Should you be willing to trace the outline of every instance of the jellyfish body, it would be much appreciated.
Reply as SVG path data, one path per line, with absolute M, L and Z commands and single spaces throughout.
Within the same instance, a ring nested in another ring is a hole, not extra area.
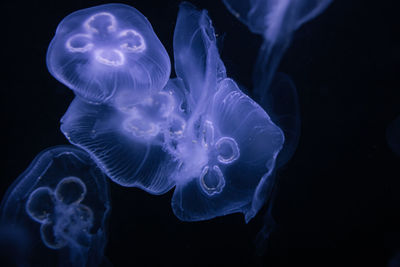
M 47 65 L 51 74 L 61 82 L 73 90 L 78 95 L 91 102 L 102 103 L 118 97 L 123 97 L 127 92 L 132 100 L 141 98 L 151 92 L 161 90 L 168 80 L 170 73 L 170 62 L 167 52 L 157 37 L 147 19 L 138 11 L 134 8 L 123 4 L 107 4 L 74 12 L 65 18 L 59 25 L 47 53 Z
M 289 46 L 295 30 L 324 11 L 333 0 L 326 0 L 297 1 L 293 0 L 268 0 L 264 1 L 256 0 L 222 0 L 231 13 L 247 26 L 251 32 L 262 35 L 263 39 L 253 71 L 253 93 L 256 100 L 268 113 L 273 121 L 281 128 L 285 136 L 285 142 L 276 162 L 276 168 L 260 194 L 266 196 L 267 209 L 264 215 L 264 224 L 257 236 L 259 249 L 265 246 L 272 232 L 276 229 L 277 225 L 274 219 L 273 211 L 278 187 L 276 170 L 283 166 L 291 159 L 298 145 L 300 134 L 300 111 L 297 93 L 294 84 L 288 76 L 280 73 L 276 74 L 276 70 L 284 53 Z
M 175 70 L 178 77 L 170 80 L 162 90 L 149 92 L 149 94 L 133 100 L 130 92 L 126 91 L 112 101 L 99 104 L 90 103 L 77 96 L 62 119 L 61 130 L 71 143 L 87 151 L 107 176 L 120 185 L 138 187 L 152 194 L 162 194 L 176 186 L 172 202 L 173 211 L 180 219 L 190 221 L 207 219 L 235 212 L 243 212 L 247 221 L 255 215 L 265 199 L 262 190 L 274 168 L 276 159 L 284 141 L 283 132 L 273 123 L 268 115 L 261 107 L 242 92 L 233 80 L 227 78 L 225 67 L 218 54 L 214 30 L 210 19 L 205 11 L 200 11 L 185 2 L 180 8 L 174 35 Z
M 254 33 L 262 35 L 264 40 L 259 52 L 253 75 L 254 91 L 255 97 L 262 99 L 265 90 L 269 90 L 270 85 L 274 77 L 274 75 L 282 56 L 290 44 L 293 32 L 306 22 L 312 19 L 321 13 L 328 7 L 332 0 L 313 0 L 309 1 L 287 0 L 268 0 L 264 1 L 260 0 L 222 0 L 230 12 L 248 27 Z
M 8 191 L 2 202 L 0 217 L 2 223 L 23 229 L 28 232 L 31 239 L 32 246 L 30 254 L 27 258 L 32 262 L 39 262 L 43 265 L 70 265 L 75 266 L 98 265 L 102 261 L 104 248 L 106 243 L 106 223 L 110 209 L 108 186 L 104 176 L 87 154 L 83 151 L 73 147 L 56 147 L 46 150 L 38 155 L 28 168 L 14 183 Z
M 174 117 L 172 113 L 175 103 L 173 96 L 165 92 L 160 92 L 145 98 L 141 102 L 129 106 L 130 102 L 124 103 L 120 102 L 116 107 L 105 104 L 97 105 L 88 103 L 77 97 L 73 101 L 61 121 L 61 130 L 71 143 L 87 151 L 106 175 L 120 185 L 131 187 L 138 187 L 152 194 L 162 194 L 174 187 L 170 177 L 176 165 L 169 154 L 163 150 L 163 134 L 167 128 L 167 123 Z
M 176 141 L 174 145 L 167 148 L 178 163 L 178 168 L 174 174 L 176 187 L 172 201 L 173 210 L 179 219 L 190 221 L 203 220 L 236 212 L 244 212 L 246 221 L 250 220 L 257 212 L 263 203 L 264 197 L 258 193 L 265 184 L 274 167 L 276 157 L 280 150 L 284 141 L 283 133 L 270 119 L 268 115 L 261 107 L 242 92 L 233 80 L 226 78 L 225 69 L 217 51 L 215 36 L 211 21 L 206 11 L 199 11 L 187 3 L 183 3 L 180 7 L 174 35 L 174 44 L 175 66 L 177 76 L 182 79 L 182 83 L 188 95 L 188 107 L 186 111 L 188 119 L 182 136 Z

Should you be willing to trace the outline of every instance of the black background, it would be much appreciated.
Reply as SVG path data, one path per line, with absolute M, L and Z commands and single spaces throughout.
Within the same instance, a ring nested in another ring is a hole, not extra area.
M 395 16 L 396 7 L 383 1 L 341 1 L 337 0 L 324 13 L 298 30 L 289 49 L 283 58 L 279 70 L 290 75 L 298 88 L 302 123 L 300 144 L 293 158 L 281 172 L 272 211 L 278 226 L 264 248 L 257 254 L 255 238 L 263 223 L 263 211 L 247 225 L 239 213 L 203 222 L 188 223 L 179 221 L 173 214 L 170 205 L 172 191 L 162 196 L 152 196 L 138 189 L 121 187 L 110 183 L 113 208 L 109 225 L 109 238 L 105 254 L 114 266 L 171 265 L 216 265 L 311 266 L 385 266 L 400 242 L 398 238 L 400 193 L 400 158 L 390 151 L 385 140 L 385 128 L 400 113 L 399 62 L 400 58 L 399 23 Z M 76 10 L 106 3 L 106 1 L 5 1 L 1 2 L 1 62 L 1 137 L 0 196 L 4 195 L 7 188 L 40 151 L 51 146 L 69 143 L 59 130 L 59 121 L 73 98 L 73 93 L 53 78 L 46 69 L 45 58 L 47 48 L 61 19 Z M 251 87 L 251 72 L 261 39 L 251 33 L 230 14 L 219 0 L 207 1 L 196 0 L 191 2 L 200 8 L 208 9 L 218 35 L 223 36 L 222 58 L 227 67 L 228 75 L 247 87 Z M 122 2 L 135 7 L 149 19 L 156 33 L 172 58 L 172 38 L 179 4 L 178 0 L 138 0 Z

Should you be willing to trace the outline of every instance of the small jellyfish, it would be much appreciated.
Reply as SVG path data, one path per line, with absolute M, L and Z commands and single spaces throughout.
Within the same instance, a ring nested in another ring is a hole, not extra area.
M 176 165 L 169 154 L 165 152 L 163 144 L 163 134 L 168 125 L 174 128 L 175 133 L 179 134 L 181 119 L 173 114 L 175 103 L 174 97 L 169 93 L 161 91 L 144 98 L 136 104 L 120 101 L 117 106 L 105 104 L 95 105 L 76 97 L 61 120 L 61 130 L 70 142 L 88 152 L 105 174 L 115 182 L 123 186 L 140 188 L 152 194 L 161 194 L 166 192 L 174 186 L 170 176 Z
M 214 30 L 206 11 L 199 11 L 187 2 L 180 5 L 174 36 L 175 69 L 178 77 L 175 83 L 167 84 L 167 88 L 171 85 L 177 93 L 182 87 L 186 90 L 187 100 L 184 108 L 179 115 L 185 118 L 186 125 L 181 138 L 166 147 L 167 151 L 175 157 L 174 161 L 178 162 L 178 167 L 173 176 L 176 186 L 172 201 L 173 211 L 179 219 L 187 221 L 204 220 L 236 212 L 242 212 L 245 216 L 245 220 L 249 221 L 261 207 L 266 196 L 260 194 L 274 168 L 276 158 L 283 145 L 284 139 L 282 131 L 273 123 L 268 115 L 260 106 L 241 91 L 233 80 L 226 78 L 225 68 L 218 54 Z
M 51 266 L 59 265 L 76 266 L 97 266 L 102 262 L 106 239 L 106 225 L 110 209 L 110 204 L 108 187 L 105 177 L 85 152 L 77 148 L 61 146 L 48 149 L 39 154 L 24 173 L 14 182 L 3 199 L 0 212 L 0 222 L 26 231 L 30 237 L 29 242 L 33 244 L 30 248 L 30 252 L 26 254 L 24 260 Z
M 128 91 L 130 96 L 134 99 L 139 99 L 151 92 L 158 91 L 162 89 L 168 80 L 170 73 L 170 61 L 166 51 L 154 32 L 148 20 L 138 11 L 134 8 L 123 4 L 107 4 L 74 12 L 65 18 L 59 25 L 47 53 L 47 65 L 50 72 L 55 78 L 73 90 L 78 95 L 90 102 L 102 103 L 118 97 Z
M 264 41 L 260 49 L 257 61 L 253 72 L 254 94 L 259 98 L 264 96 L 263 91 L 268 90 L 282 56 L 290 44 L 293 33 L 303 24 L 317 16 L 321 13 L 328 7 L 332 0 L 308 0 L 306 1 L 294 0 L 222 0 L 231 13 L 248 27 L 252 32 L 263 36 Z

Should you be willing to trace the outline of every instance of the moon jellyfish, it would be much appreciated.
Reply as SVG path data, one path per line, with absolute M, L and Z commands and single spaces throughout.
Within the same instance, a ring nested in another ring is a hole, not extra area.
M 328 7 L 332 0 L 310 0 L 306 1 L 294 0 L 222 0 L 230 12 L 242 22 L 247 25 L 252 32 L 263 36 L 264 40 L 259 52 L 253 75 L 254 85 L 254 93 L 259 99 L 264 95 L 263 91 L 268 90 L 274 76 L 277 67 L 283 54 L 290 44 L 293 33 L 297 29 L 303 24 L 312 19 L 321 13 Z
M 400 155 L 400 116 L 399 116 L 392 122 L 390 124 L 387 128 L 386 132 L 386 136 L 387 142 L 392 151 L 398 155 L 399 157 Z
M 267 113 L 256 103 L 242 92 L 233 80 L 226 78 L 225 69 L 217 51 L 215 33 L 206 11 L 199 11 L 187 3 L 183 3 L 180 7 L 174 35 L 174 45 L 175 67 L 179 81 L 169 84 L 178 87 L 182 87 L 186 90 L 187 100 L 186 107 L 179 116 L 186 117 L 186 126 L 182 135 L 171 142 L 166 142 L 166 148 L 179 166 L 173 175 L 176 185 L 172 201 L 173 211 L 179 219 L 189 221 L 203 220 L 236 212 L 242 212 L 245 216 L 245 220 L 249 221 L 261 207 L 266 196 L 260 194 L 275 166 L 275 161 L 284 141 L 283 133 L 271 120 Z
M 61 130 L 71 143 L 87 151 L 103 171 L 115 182 L 123 186 L 138 187 L 152 194 L 161 194 L 169 190 L 174 186 L 170 176 L 176 165 L 172 158 L 163 148 L 163 133 L 169 122 L 174 119 L 173 111 L 175 104 L 174 97 L 163 91 L 144 98 L 141 102 L 131 105 L 122 101 L 117 106 L 105 104 L 96 105 L 88 103 L 77 97 L 73 101 L 61 121 Z M 176 127 L 175 131 L 179 131 L 179 121 L 176 117 Z
M 57 79 L 71 89 L 78 95 L 91 102 L 104 102 L 114 98 L 124 98 L 127 93 L 132 99 L 140 99 L 149 92 L 161 90 L 168 80 L 170 73 L 170 61 L 166 51 L 154 32 L 148 20 L 138 11 L 134 8 L 123 4 L 107 4 L 77 11 L 64 18 L 57 28 L 56 33 L 48 49 L 47 56 L 47 63 L 50 73 Z
M 263 191 L 275 166 L 276 158 L 284 142 L 284 135 L 280 128 L 273 123 L 267 113 L 255 102 L 241 91 L 233 80 L 227 78 L 225 67 L 218 54 L 214 30 L 206 11 L 199 11 L 189 4 L 183 3 L 180 8 L 174 35 L 175 69 L 178 77 L 170 80 L 162 90 L 156 90 L 136 98 L 131 92 L 126 91 L 112 101 L 99 104 L 91 103 L 79 97 L 75 98 L 62 120 L 61 130 L 71 143 L 87 151 L 106 175 L 120 185 L 138 187 L 152 194 L 162 194 L 176 186 L 172 201 L 173 212 L 181 219 L 189 221 L 210 219 L 214 217 L 236 212 L 243 212 L 247 221 L 254 217 L 266 198 Z
M 108 187 L 104 176 L 86 153 L 76 148 L 63 146 L 48 149 L 39 154 L 24 173 L 17 179 L 9 189 L 2 202 L 0 217 L 1 223 L 29 232 L 30 252 L 26 257 L 27 262 L 33 262 L 48 266 L 60 265 L 65 266 L 96 266 L 101 263 L 106 242 L 106 224 L 110 209 L 110 205 Z

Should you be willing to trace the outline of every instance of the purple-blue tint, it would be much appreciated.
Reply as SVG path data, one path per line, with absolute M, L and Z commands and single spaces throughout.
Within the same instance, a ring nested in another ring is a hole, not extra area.
M 91 102 L 101 103 L 117 98 L 122 98 L 128 93 L 132 100 L 139 99 L 151 92 L 159 91 L 165 86 L 170 74 L 170 61 L 166 51 L 154 32 L 148 20 L 138 11 L 134 8 L 123 4 L 107 4 L 77 11 L 64 18 L 57 28 L 56 33 L 48 49 L 47 58 L 48 69 L 54 77 L 74 91 L 78 95 Z
M 276 168 L 281 167 L 287 163 L 293 155 L 298 145 L 300 134 L 300 110 L 296 88 L 289 77 L 280 73 L 276 74 L 276 70 L 284 53 L 289 46 L 294 33 L 301 25 L 317 16 L 328 7 L 332 0 L 312 0 L 308 1 L 294 0 L 222 0 L 232 14 L 248 27 L 251 32 L 262 35 L 263 39 L 253 71 L 253 92 L 255 99 L 268 113 L 273 121 L 281 128 L 285 135 L 285 143 L 276 161 Z M 259 244 L 265 243 L 274 229 L 275 224 L 272 211 L 276 193 L 276 172 L 274 172 L 264 188 L 264 194 L 269 196 L 263 227 L 258 236 Z
M 291 0 L 222 0 L 230 12 L 242 22 L 248 26 L 250 30 L 254 33 L 263 35 L 265 39 L 272 41 L 278 40 L 280 35 L 290 34 L 306 22 L 317 16 L 324 11 L 333 0 L 307 0 L 305 1 Z
M 97 105 L 88 103 L 76 96 L 62 120 L 61 130 L 71 143 L 76 145 L 87 151 L 105 173 L 115 182 L 123 186 L 138 187 L 152 194 L 161 194 L 171 189 L 173 185 L 170 176 L 176 165 L 169 154 L 163 150 L 163 131 L 167 129 L 167 122 L 173 118 L 171 114 L 174 102 L 170 94 L 160 92 L 152 96 L 147 97 L 137 104 L 130 105 L 126 103 L 117 107 L 105 104 Z
M 174 35 L 174 45 L 175 67 L 177 78 L 171 79 L 162 90 L 151 90 L 146 94 L 139 97 L 132 91 L 125 90 L 111 101 L 99 104 L 90 103 L 80 97 L 75 98 L 62 120 L 61 130 L 71 143 L 78 146 L 88 152 L 105 174 L 118 184 L 125 186 L 138 187 L 152 194 L 162 194 L 176 186 L 172 202 L 173 211 L 180 219 L 188 221 L 203 220 L 236 212 L 243 212 L 247 221 L 254 217 L 268 196 L 264 194 L 264 189 L 275 166 L 276 158 L 284 142 L 283 131 L 273 123 L 268 115 L 260 106 L 241 91 L 233 80 L 227 78 L 225 67 L 218 54 L 214 29 L 206 11 L 199 11 L 187 3 L 183 3 L 180 8 Z
M 105 177 L 85 152 L 73 147 L 62 146 L 48 149 L 39 154 L 24 173 L 18 178 L 8 190 L 2 202 L 0 216 L 1 223 L 19 229 L 24 229 L 27 233 L 28 240 L 32 245 L 29 252 L 24 257 L 27 262 L 34 262 L 44 266 L 98 266 L 103 258 L 103 253 L 106 242 L 106 224 L 110 209 L 108 186 Z
M 167 142 L 167 148 L 178 163 L 178 168 L 173 176 L 176 184 L 172 205 L 174 212 L 180 219 L 190 221 L 203 220 L 236 212 L 243 212 L 247 221 L 254 217 L 267 196 L 260 194 L 275 166 L 275 161 L 284 141 L 283 133 L 271 120 L 265 111 L 239 89 L 234 81 L 226 77 L 223 64 L 220 59 L 216 45 L 214 30 L 206 11 L 199 11 L 187 3 L 183 3 L 180 7 L 174 35 L 174 45 L 175 67 L 178 78 L 182 79 L 186 91 L 188 107 L 184 113 L 187 117 L 187 122 L 182 136 L 170 145 Z
M 222 0 L 230 12 L 242 22 L 247 25 L 252 32 L 263 36 L 264 40 L 259 52 L 253 75 L 254 89 L 254 93 L 258 98 L 262 98 L 265 90 L 269 90 L 270 85 L 274 77 L 275 72 L 283 54 L 290 44 L 293 33 L 297 29 L 303 24 L 312 19 L 324 11 L 333 0 L 243 0 Z

